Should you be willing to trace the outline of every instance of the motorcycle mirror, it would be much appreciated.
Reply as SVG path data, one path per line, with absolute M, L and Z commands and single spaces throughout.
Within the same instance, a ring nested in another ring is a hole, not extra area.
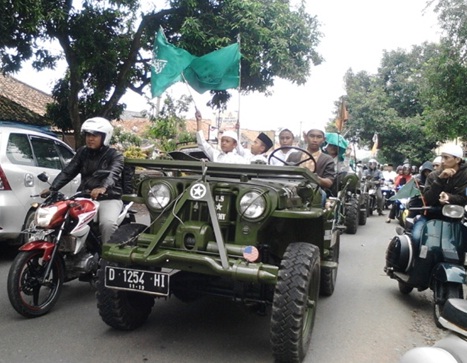
M 40 181 L 44 182 L 48 182 L 49 178 L 48 174 L 45 172 L 42 173 L 38 175 L 37 176 Z
M 464 215 L 464 207 L 457 205 L 445 204 L 442 209 L 442 214 L 447 217 L 452 218 L 462 218 Z

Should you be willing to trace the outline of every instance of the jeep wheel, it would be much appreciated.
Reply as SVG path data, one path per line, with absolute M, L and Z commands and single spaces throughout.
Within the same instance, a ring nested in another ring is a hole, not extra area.
M 345 219 L 346 233 L 349 234 L 355 234 L 357 231 L 359 215 L 358 216 L 359 210 L 358 202 L 355 198 L 351 198 L 349 202 L 350 203 L 345 206 Z
M 282 260 L 274 293 L 271 322 L 271 341 L 273 353 L 276 362 L 301 362 L 308 349 L 314 324 L 319 293 L 320 275 L 320 259 L 319 247 L 306 243 L 290 243 L 287 248 Z
M 121 330 L 132 330 L 142 325 L 147 319 L 154 304 L 154 297 L 147 294 L 135 292 L 110 289 L 105 287 L 105 267 L 112 264 L 102 259 L 98 273 L 98 278 L 96 286 L 97 290 L 96 294 L 98 311 L 103 321 L 111 327 Z M 147 227 L 141 224 L 127 224 L 122 226 L 112 235 L 110 243 L 120 243 L 125 242 L 140 233 Z
M 362 198 L 362 202 L 359 207 L 359 225 L 365 225 L 367 220 L 367 199 L 365 195 L 362 195 L 361 198 Z
M 331 296 L 334 292 L 337 276 L 338 268 L 321 267 L 320 292 L 321 296 Z M 340 234 L 336 232 L 336 242 L 332 248 L 331 248 L 329 256 L 326 260 L 329 261 L 339 263 L 340 243 Z

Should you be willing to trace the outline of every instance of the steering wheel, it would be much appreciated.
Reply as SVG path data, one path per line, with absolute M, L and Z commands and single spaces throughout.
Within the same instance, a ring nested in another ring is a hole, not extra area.
M 283 163 L 284 165 L 289 166 L 298 166 L 306 162 L 311 160 L 313 162 L 314 166 L 313 170 L 316 170 L 316 161 L 312 155 L 311 153 L 304 149 L 298 147 L 292 146 L 289 146 L 285 147 L 280 147 L 276 149 L 269 155 L 268 160 L 268 164 L 270 165 L 273 158 Z M 296 160 L 298 161 L 292 160 L 286 161 L 275 155 L 279 150 L 291 150 L 289 149 L 293 149 L 305 154 L 307 156 L 305 159 L 301 160 Z

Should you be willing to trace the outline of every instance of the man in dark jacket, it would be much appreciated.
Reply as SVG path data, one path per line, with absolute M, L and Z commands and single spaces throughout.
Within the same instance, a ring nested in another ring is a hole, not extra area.
M 467 196 L 466 192 L 467 186 L 467 166 L 464 162 L 463 158 L 464 154 L 463 149 L 457 145 L 447 145 L 442 150 L 441 156 L 442 160 L 441 164 L 442 168 L 429 174 L 426 181 L 423 195 L 427 204 L 431 206 L 441 206 L 448 203 L 465 206 L 467 203 Z
M 464 162 L 463 158 L 464 154 L 463 149 L 457 145 L 447 145 L 442 149 L 441 158 L 441 168 L 430 173 L 427 178 L 423 192 L 423 197 L 426 205 L 440 208 L 445 204 L 452 204 L 464 206 L 467 204 L 467 166 Z M 413 228 L 412 235 L 414 241 L 418 241 L 421 236 L 421 231 L 425 221 L 434 216 L 436 217 L 436 213 L 431 213 L 426 216 L 417 216 L 416 221 Z
M 85 121 L 81 128 L 81 132 L 85 135 L 86 141 L 86 145 L 78 149 L 74 157 L 64 169 L 57 176 L 52 183 L 49 189 L 44 190 L 40 196 L 45 196 L 50 192 L 59 190 L 79 174 L 81 174 L 81 183 L 77 191 L 82 191 L 89 190 L 92 199 L 99 201 L 98 219 L 102 242 L 104 243 L 108 241 L 113 233 L 118 227 L 116 222 L 122 209 L 122 172 L 124 164 L 124 159 L 122 154 L 115 149 L 109 147 L 110 142 L 113 132 L 113 128 L 109 121 L 100 117 L 95 117 Z M 97 177 L 92 175 L 98 170 L 105 170 L 109 173 L 103 177 Z

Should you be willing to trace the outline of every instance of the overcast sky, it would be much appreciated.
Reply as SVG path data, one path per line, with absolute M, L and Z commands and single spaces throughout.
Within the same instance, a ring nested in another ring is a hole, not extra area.
M 312 124 L 323 125 L 333 118 L 334 101 L 344 94 L 343 74 L 350 68 L 355 72 L 364 71 L 376 73 L 384 50 L 394 50 L 400 48 L 408 50 L 414 45 L 427 41 L 436 41 L 440 38 L 436 17 L 429 8 L 425 13 L 426 0 L 393 0 L 389 1 L 379 0 L 308 0 L 309 12 L 318 17 L 323 35 L 318 51 L 326 59 L 320 66 L 313 67 L 307 85 L 297 86 L 284 81 L 277 80 L 273 96 L 268 97 L 258 94 L 236 97 L 229 104 L 228 109 L 236 113 L 240 107 L 240 127 L 256 130 L 274 130 L 286 126 L 296 133 L 307 130 Z M 53 82 L 61 76 L 60 71 L 35 73 L 27 66 L 23 71 L 13 76 L 45 92 L 50 92 Z M 144 97 L 129 92 L 123 99 L 128 105 L 128 110 L 137 111 L 148 108 Z M 204 118 L 214 118 L 213 111 L 205 106 L 208 97 L 191 91 L 197 106 L 201 111 Z M 188 93 L 185 85 L 180 84 L 171 87 L 168 92 L 173 94 Z

